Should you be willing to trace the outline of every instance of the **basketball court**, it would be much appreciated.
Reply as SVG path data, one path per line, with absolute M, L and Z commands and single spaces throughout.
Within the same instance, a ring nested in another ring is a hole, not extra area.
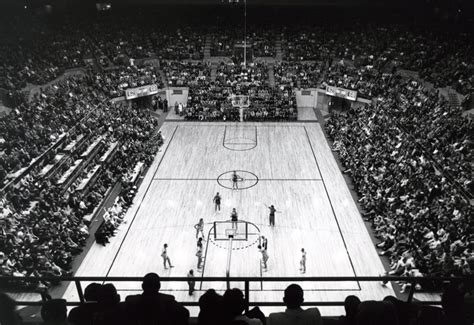
M 191 268 L 195 271 L 197 292 L 192 297 L 188 296 L 186 283 L 162 283 L 162 290 L 175 295 L 178 301 L 197 301 L 200 295 L 209 288 L 224 291 L 228 285 L 224 282 L 200 282 L 198 278 L 209 276 L 270 277 L 308 276 L 375 276 L 383 273 L 384 269 L 319 124 L 314 122 L 276 123 L 215 123 L 166 121 L 161 129 L 165 142 L 145 177 L 134 201 L 116 235 L 107 246 L 95 245 L 91 248 L 75 276 L 142 276 L 149 272 L 155 272 L 162 276 L 185 276 Z M 345 282 L 301 282 L 307 301 L 328 301 L 343 300 L 347 295 L 354 294 L 363 299 L 380 299 L 394 293 L 390 286 L 384 288 L 378 283 L 349 281 Z M 287 282 L 257 282 L 250 284 L 251 300 L 264 301 L 281 301 Z M 194 226 L 201 217 L 205 221 L 204 263 L 203 272 L 197 272 L 196 233 Z M 268 239 L 268 272 L 261 268 L 258 246 L 261 235 Z M 140 283 L 116 282 L 116 286 L 122 297 L 141 292 Z M 160 251 L 166 242 L 168 246 L 168 254 L 175 268 L 164 269 Z M 306 274 L 300 273 L 301 247 L 307 251 Z M 236 208 L 239 218 L 236 233 L 230 221 L 231 208 Z M 269 227 L 269 206 L 273 204 L 277 210 L 274 227 Z M 222 195 L 221 211 L 217 213 L 212 200 L 217 191 Z M 343 312 L 341 307 L 323 307 L 325 315 L 337 315 Z M 66 292 L 65 299 L 77 299 L 75 288 L 72 284 Z M 232 177 L 234 171 L 239 175 L 238 190 L 233 190 Z M 232 287 L 243 288 L 243 283 L 231 283 Z M 265 313 L 282 308 L 264 308 Z M 228 239 L 229 233 L 234 236 L 231 245 Z M 191 314 L 196 315 L 198 310 L 191 308 Z

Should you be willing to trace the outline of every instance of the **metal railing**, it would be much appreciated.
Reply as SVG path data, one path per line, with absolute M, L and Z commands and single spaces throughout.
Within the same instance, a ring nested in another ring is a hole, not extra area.
M 431 281 L 439 283 L 454 282 L 465 282 L 469 280 L 467 277 L 411 277 L 389 276 L 384 277 L 376 276 L 368 276 L 366 277 L 204 277 L 194 279 L 198 282 L 218 282 L 227 283 L 230 281 L 234 283 L 239 282 L 244 284 L 244 294 L 248 306 L 282 306 L 285 304 L 281 301 L 250 301 L 250 283 L 273 282 L 291 282 L 295 283 L 308 282 L 343 282 L 356 281 L 360 282 L 401 281 L 412 284 L 406 301 L 411 302 L 416 291 L 415 287 L 417 283 Z M 84 294 L 82 286 L 82 282 L 142 282 L 143 277 L 95 277 L 91 276 L 85 277 L 23 277 L 5 276 L 0 278 L 0 289 L 4 288 L 4 284 L 21 283 L 37 283 L 40 281 L 46 281 L 55 283 L 62 282 L 75 282 L 76 290 L 80 301 L 68 301 L 66 305 L 73 306 L 77 306 L 84 302 Z M 305 301 L 302 305 L 309 306 L 344 306 L 344 300 L 339 301 Z M 189 279 L 186 277 L 160 277 L 161 282 L 181 282 L 186 283 Z M 43 301 L 15 301 L 18 306 L 40 306 Z M 440 305 L 441 301 L 420 301 L 421 304 Z M 198 306 L 198 302 L 187 301 L 189 302 L 180 302 L 185 306 Z M 258 290 L 252 290 L 252 293 L 258 295 Z

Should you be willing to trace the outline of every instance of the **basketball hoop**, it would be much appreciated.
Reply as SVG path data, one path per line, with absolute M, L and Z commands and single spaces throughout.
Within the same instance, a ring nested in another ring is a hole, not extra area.
M 230 239 L 233 238 L 231 239 L 235 238 L 236 232 L 237 234 L 237 229 L 233 228 L 235 229 L 226 229 L 225 232 L 226 237 Z
M 232 95 L 232 105 L 233 107 L 242 108 L 247 108 L 251 105 L 250 104 L 249 96 L 245 95 Z

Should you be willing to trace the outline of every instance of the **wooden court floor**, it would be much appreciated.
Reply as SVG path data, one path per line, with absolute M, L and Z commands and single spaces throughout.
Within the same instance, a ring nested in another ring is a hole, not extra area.
M 318 123 L 219 123 L 165 122 L 161 129 L 165 142 L 145 177 L 134 201 L 116 235 L 107 246 L 93 245 L 77 272 L 76 276 L 142 276 L 149 272 L 155 272 L 162 276 L 185 276 L 190 269 L 194 269 L 199 290 L 191 298 L 187 293 L 187 285 L 179 283 L 162 283 L 162 289 L 176 296 L 178 301 L 196 301 L 207 288 L 225 290 L 225 283 L 200 283 L 199 276 L 225 276 L 228 250 L 226 241 L 212 239 L 213 222 L 229 220 L 232 208 L 236 208 L 240 220 L 250 221 L 247 241 L 235 241 L 231 257 L 230 276 L 274 277 L 276 276 L 372 276 L 381 274 L 384 270 L 359 213 Z M 363 299 L 380 299 L 393 293 L 392 288 L 371 282 L 340 282 L 300 283 L 305 290 L 305 301 L 330 301 L 343 300 L 347 295 L 354 294 Z M 251 300 L 264 301 L 281 301 L 284 289 L 289 283 L 264 283 L 256 282 L 251 284 Z M 205 220 L 205 231 L 209 236 L 204 244 L 205 258 L 203 272 L 197 272 L 195 225 L 200 217 Z M 260 234 L 268 238 L 268 271 L 262 271 L 257 245 Z M 140 283 L 122 283 L 115 283 L 122 297 L 140 292 Z M 169 244 L 168 253 L 174 268 L 164 269 L 160 254 L 164 243 Z M 230 174 L 235 170 L 243 179 L 239 184 L 240 190 L 231 190 Z M 300 248 L 307 250 L 306 274 L 299 273 Z M 269 226 L 267 205 L 272 204 L 277 208 L 275 227 Z M 216 213 L 212 199 L 217 191 L 222 195 L 221 211 Z M 326 307 L 321 310 L 326 315 L 337 315 L 342 313 L 341 307 Z M 77 299 L 73 284 L 66 290 L 65 299 Z M 267 313 L 282 308 L 265 308 Z M 240 282 L 232 286 L 244 288 Z

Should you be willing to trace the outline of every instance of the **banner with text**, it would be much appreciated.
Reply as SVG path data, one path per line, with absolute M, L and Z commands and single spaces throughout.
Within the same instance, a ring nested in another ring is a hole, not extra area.
M 331 86 L 326 86 L 326 94 L 329 95 L 343 98 L 354 101 L 357 99 L 357 91 Z
M 158 93 L 158 88 L 156 84 L 150 84 L 152 85 L 148 85 L 135 88 L 126 89 L 126 99 L 128 100 L 137 98 L 147 96 L 153 95 Z

